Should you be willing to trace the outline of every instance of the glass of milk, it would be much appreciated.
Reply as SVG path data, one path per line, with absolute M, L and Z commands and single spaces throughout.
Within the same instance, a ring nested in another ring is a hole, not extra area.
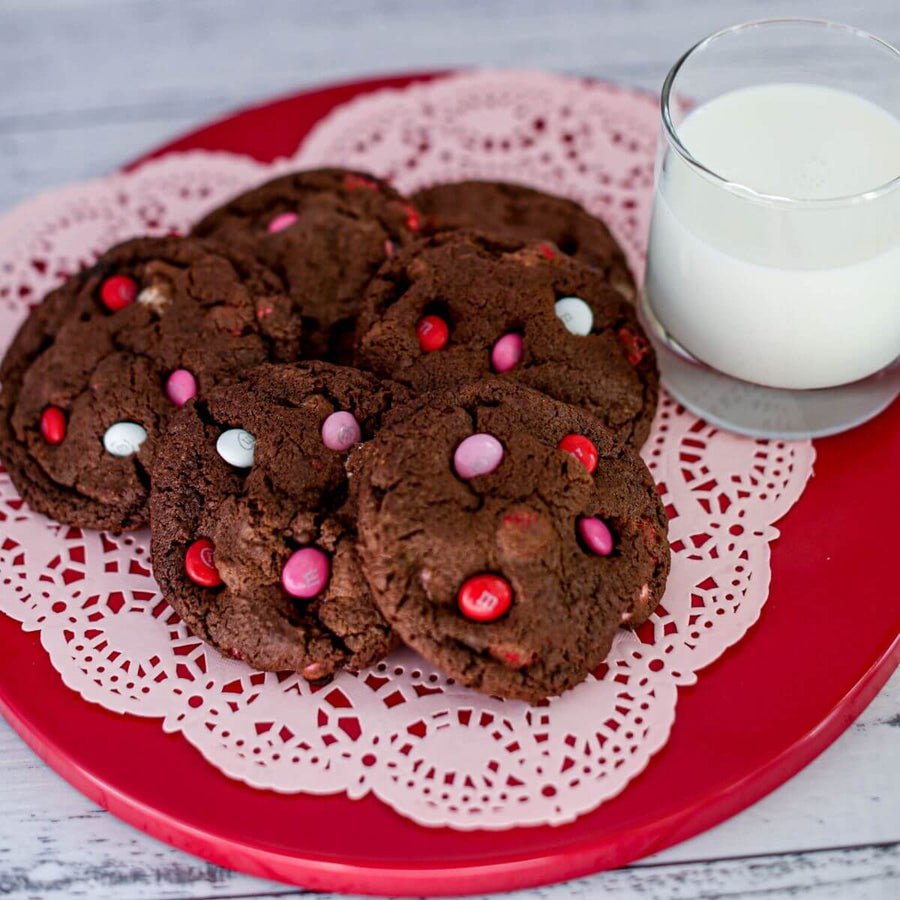
M 642 308 L 658 349 L 665 383 L 676 398 L 706 419 L 736 431 L 762 436 L 797 437 L 832 434 L 861 423 L 887 407 L 900 389 L 900 50 L 856 28 L 815 20 L 767 20 L 728 28 L 700 42 L 679 60 L 666 78 L 661 97 L 662 125 Z

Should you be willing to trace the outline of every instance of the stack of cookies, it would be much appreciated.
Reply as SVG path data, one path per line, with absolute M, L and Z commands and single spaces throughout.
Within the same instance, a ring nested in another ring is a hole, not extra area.
M 407 199 L 378 178 L 341 169 L 286 175 L 236 198 L 196 223 L 189 237 L 141 238 L 119 245 L 46 297 L 27 318 L 0 366 L 0 455 L 18 490 L 33 508 L 69 525 L 120 531 L 151 525 L 153 568 L 162 593 L 191 630 L 220 651 L 264 670 L 296 671 L 312 682 L 375 664 L 403 641 L 462 684 L 499 696 L 536 702 L 578 684 L 603 662 L 618 628 L 643 624 L 662 596 L 669 565 L 665 512 L 638 450 L 647 436 L 657 401 L 658 377 L 653 352 L 634 314 L 634 284 L 620 249 L 605 226 L 573 202 L 518 186 L 478 182 L 436 186 Z

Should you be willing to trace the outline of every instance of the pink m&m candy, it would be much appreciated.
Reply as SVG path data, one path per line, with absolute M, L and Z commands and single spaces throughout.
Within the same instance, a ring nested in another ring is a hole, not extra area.
M 172 372 L 168 378 L 165 386 L 166 394 L 170 401 L 179 407 L 183 406 L 186 402 L 197 394 L 197 381 L 191 372 L 185 369 L 177 369 Z
M 613 546 L 612 534 L 604 521 L 597 517 L 583 517 L 578 520 L 577 526 L 579 535 L 588 548 L 597 555 L 606 556 L 612 552 Z
M 294 224 L 299 218 L 297 214 L 292 212 L 286 212 L 275 216 L 268 224 L 267 229 L 268 233 L 276 233 L 284 230 Z
M 315 547 L 305 547 L 293 553 L 284 565 L 282 572 L 282 584 L 289 595 L 303 599 L 308 599 L 316 596 L 324 590 L 330 577 L 330 563 L 327 555 L 321 550 Z
M 503 446 L 497 438 L 492 435 L 484 433 L 476 433 L 464 439 L 458 446 L 454 454 L 454 469 L 460 477 L 466 480 L 492 472 L 499 466 L 504 454 Z
M 498 373 L 504 373 L 515 367 L 521 360 L 523 355 L 524 341 L 522 336 L 518 333 L 510 332 L 501 337 L 494 345 L 491 352 L 491 361 L 494 371 Z
M 323 678 L 330 673 L 323 663 L 319 662 L 315 662 L 308 665 L 301 670 L 301 674 L 307 681 L 315 681 Z
M 328 449 L 344 452 L 360 441 L 362 436 L 360 425 L 354 416 L 346 411 L 337 411 L 328 416 L 322 426 L 321 434 L 323 442 Z

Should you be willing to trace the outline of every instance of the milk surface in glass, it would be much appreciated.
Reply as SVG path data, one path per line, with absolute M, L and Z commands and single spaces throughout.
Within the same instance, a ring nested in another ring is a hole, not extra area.
M 900 176 L 900 121 L 878 105 L 845 90 L 805 83 L 773 83 L 738 89 L 719 96 L 691 111 L 676 129 L 688 154 L 729 184 L 708 176 L 669 148 L 657 179 L 645 288 L 653 311 L 669 334 L 699 360 L 723 372 L 754 383 L 785 388 L 818 388 L 854 382 L 880 370 L 900 355 L 900 189 L 889 190 L 867 203 L 864 196 Z

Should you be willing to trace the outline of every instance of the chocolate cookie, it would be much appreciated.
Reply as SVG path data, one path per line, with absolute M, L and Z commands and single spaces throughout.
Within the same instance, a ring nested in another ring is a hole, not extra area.
M 142 526 L 148 519 L 149 476 L 158 439 L 178 405 L 260 362 L 295 359 L 299 350 L 299 323 L 279 278 L 248 256 L 227 248 L 185 238 L 142 238 L 122 244 L 105 253 L 96 264 L 53 291 L 28 315 L 0 366 L 0 455 L 16 486 L 32 508 L 73 526 L 124 530 Z
M 593 413 L 631 445 L 640 446 L 647 437 L 658 398 L 658 376 L 654 354 L 636 318 L 634 307 L 611 288 L 602 274 L 542 245 L 491 237 L 477 232 L 453 231 L 429 237 L 401 251 L 382 268 L 367 290 L 360 320 L 357 363 L 419 391 L 443 390 L 474 378 L 491 377 L 515 381 Z
M 436 185 L 418 192 L 411 199 L 425 216 L 424 224 L 427 229 L 439 231 L 449 228 L 473 228 L 514 239 L 552 242 L 562 253 L 600 270 L 620 293 L 633 302 L 636 292 L 635 284 L 620 246 L 605 224 L 574 201 L 519 185 L 497 182 L 467 181 L 458 183 Z
M 209 214 L 193 227 L 193 235 L 212 237 L 254 253 L 283 277 L 304 316 L 304 355 L 347 363 L 352 352 L 352 335 L 361 294 L 374 273 L 395 248 L 407 242 L 419 227 L 418 215 L 410 204 L 386 183 L 366 174 L 337 169 L 325 169 L 287 174 L 239 196 Z
M 361 458 L 358 518 L 361 557 L 380 609 L 403 640 L 463 684 L 491 694 L 534 702 L 577 685 L 604 660 L 618 625 L 643 623 L 662 597 L 669 566 L 666 516 L 650 474 L 639 457 L 591 416 L 526 388 L 496 380 L 473 382 L 457 390 L 423 399 L 415 412 L 383 428 L 357 455 Z
M 235 656 L 262 670 L 296 670 L 309 680 L 320 680 L 341 667 L 360 668 L 374 663 L 393 648 L 397 640 L 373 603 L 355 551 L 355 501 L 345 467 L 349 448 L 370 437 L 399 392 L 369 375 L 320 362 L 254 368 L 235 382 L 188 403 L 174 419 L 155 463 L 151 506 L 153 571 L 163 594 L 191 630 L 225 654 Z

